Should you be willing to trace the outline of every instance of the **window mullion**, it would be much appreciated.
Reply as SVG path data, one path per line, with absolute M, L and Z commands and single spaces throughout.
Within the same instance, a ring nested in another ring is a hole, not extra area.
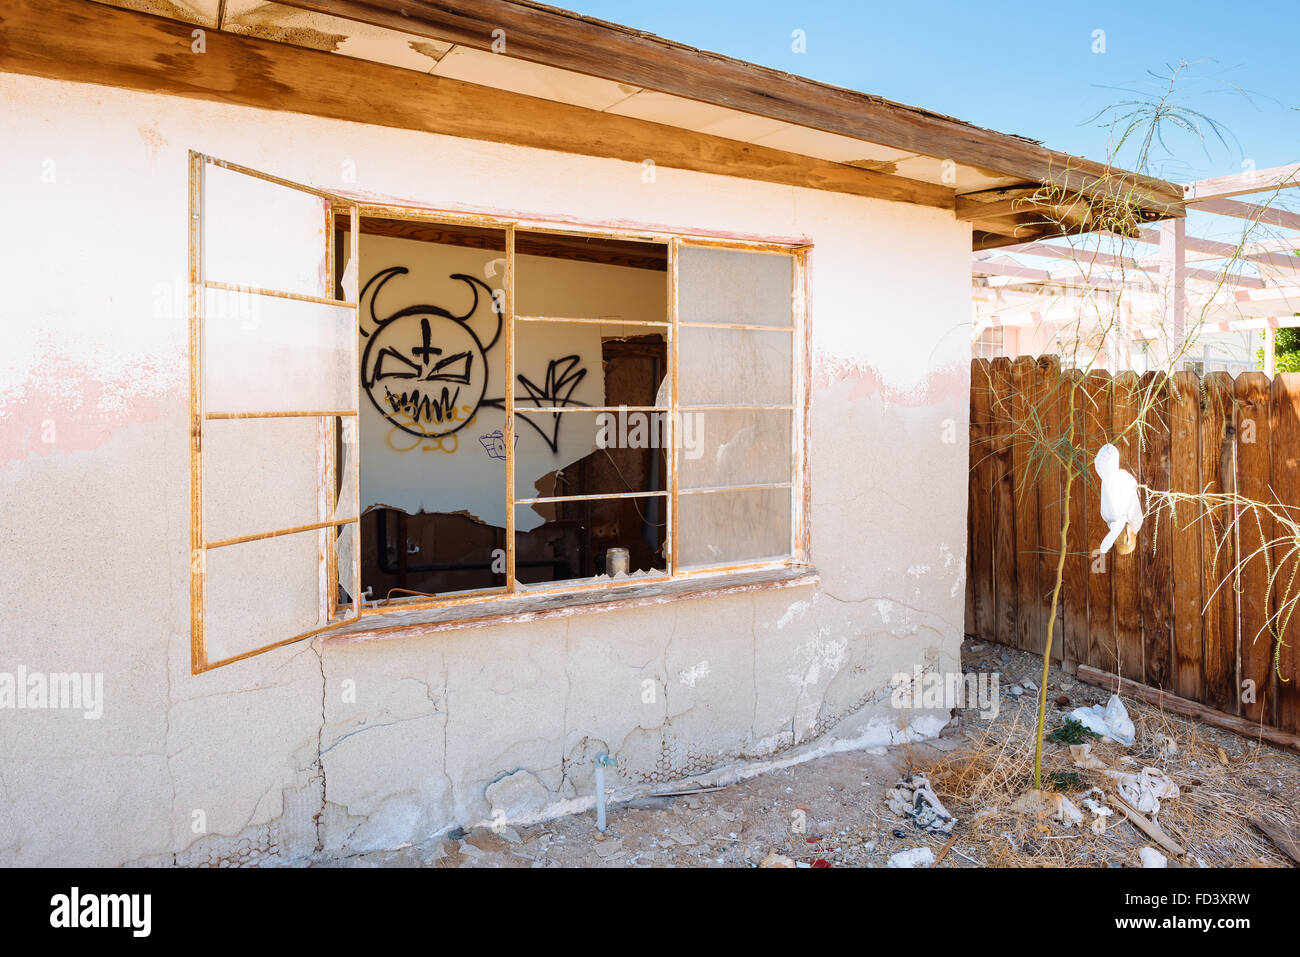
M 516 464 L 514 383 L 515 379 L 515 305 L 514 288 L 515 266 L 515 227 L 507 224 L 505 232 L 506 281 L 504 303 L 506 334 L 504 364 L 504 401 L 505 413 L 504 436 L 506 463 L 506 528 L 505 532 L 506 574 L 506 593 L 514 593 L 516 589 L 516 559 L 515 468 Z
M 669 427 L 667 465 L 668 469 L 669 505 L 667 516 L 668 568 L 670 576 L 677 576 L 679 563 L 678 520 L 679 429 L 678 352 L 678 266 L 679 240 L 674 236 L 668 243 L 668 339 L 667 351 L 671 378 Z

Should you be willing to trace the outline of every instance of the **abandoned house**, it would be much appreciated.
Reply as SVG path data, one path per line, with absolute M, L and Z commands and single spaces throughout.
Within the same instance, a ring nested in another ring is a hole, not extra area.
M 1100 165 L 940 115 L 745 63 L 546 6 L 501 0 L 416 5 L 338 0 L 7 0 L 0 9 L 0 135 L 6 208 L 4 348 L 0 354 L 1 670 L 14 677 L 0 730 L 0 863 L 33 865 L 240 864 L 384 847 L 494 820 L 527 821 L 592 807 L 596 757 L 608 754 L 610 787 L 630 795 L 938 732 L 948 712 L 891 708 L 890 681 L 899 673 L 958 670 L 964 603 L 972 250 L 1012 242 L 1005 198 L 1047 184 L 1085 192 L 1107 175 Z M 1127 180 L 1143 220 L 1182 215 L 1178 188 L 1136 176 Z

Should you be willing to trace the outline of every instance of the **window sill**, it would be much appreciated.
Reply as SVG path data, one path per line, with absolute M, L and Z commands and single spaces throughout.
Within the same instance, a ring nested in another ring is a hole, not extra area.
M 520 595 L 484 602 L 461 604 L 407 611 L 398 610 L 364 617 L 359 621 L 321 636 L 326 644 L 358 643 L 382 639 L 422 636 L 437 632 L 567 617 L 584 614 L 761 591 L 817 585 L 821 578 L 812 566 L 789 566 L 780 568 L 712 575 L 700 575 L 650 583 L 639 583 L 597 591 Z

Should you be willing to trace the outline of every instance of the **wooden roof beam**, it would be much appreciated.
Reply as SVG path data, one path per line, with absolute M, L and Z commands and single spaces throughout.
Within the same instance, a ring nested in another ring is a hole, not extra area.
M 220 31 L 208 31 L 205 54 L 190 54 L 192 24 L 81 0 L 6 0 L 0 7 L 0 71 L 159 93 L 632 162 L 640 165 L 648 158 L 661 166 L 949 209 L 955 204 L 953 189 L 778 150 L 339 55 Z
M 285 0 L 288 5 L 482 50 L 491 50 L 497 37 L 505 37 L 505 55 L 846 136 L 1041 183 L 1052 183 L 1073 191 L 1103 190 L 1130 193 L 1136 202 L 1160 216 L 1184 216 L 1182 188 L 1174 184 L 1051 150 L 1033 141 L 980 128 L 952 118 L 679 44 L 653 35 L 538 4 L 495 0 Z

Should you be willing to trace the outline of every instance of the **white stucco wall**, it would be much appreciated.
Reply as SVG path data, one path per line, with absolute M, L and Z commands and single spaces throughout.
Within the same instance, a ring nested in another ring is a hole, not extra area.
M 955 670 L 963 617 L 969 331 L 969 228 L 939 211 L 661 168 L 649 185 L 633 164 L 0 74 L 0 180 L 7 222 L 0 248 L 7 288 L 0 302 L 0 669 L 104 673 L 103 718 L 89 721 L 75 711 L 0 710 L 0 864 L 102 864 L 293 859 L 321 849 L 385 847 L 490 818 L 494 803 L 511 814 L 549 813 L 590 803 L 593 754 L 606 748 L 619 759 L 617 782 L 628 787 L 888 741 L 905 715 L 888 707 L 889 677 L 920 664 Z M 196 678 L 189 674 L 188 520 L 187 150 L 191 148 L 302 182 L 452 207 L 461 205 L 591 221 L 649 222 L 696 230 L 807 237 L 813 244 L 812 551 L 822 585 L 355 645 L 296 644 Z M 911 728 L 933 734 L 947 715 L 910 713 Z

